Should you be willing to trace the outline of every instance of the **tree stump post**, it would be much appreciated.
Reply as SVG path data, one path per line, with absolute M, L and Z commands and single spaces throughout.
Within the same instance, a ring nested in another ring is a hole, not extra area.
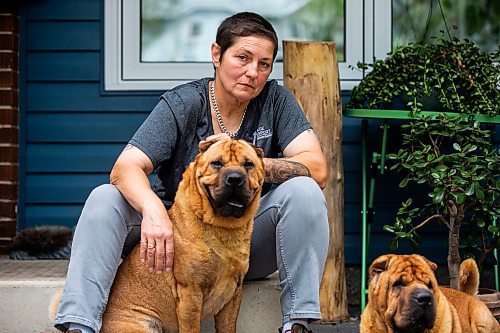
M 329 181 L 324 191 L 327 201 L 330 230 L 330 239 L 329 248 L 320 290 L 320 302 L 323 322 L 339 322 L 348 319 L 348 308 L 344 261 L 344 186 L 342 144 L 342 109 L 341 105 L 338 63 L 335 50 L 335 44 L 331 42 L 307 42 L 283 41 L 283 52 L 284 84 L 295 96 L 312 126 L 319 140 L 328 164 L 329 174 Z

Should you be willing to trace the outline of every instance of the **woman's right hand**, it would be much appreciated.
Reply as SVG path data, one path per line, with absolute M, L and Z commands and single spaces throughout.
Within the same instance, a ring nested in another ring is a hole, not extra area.
M 147 263 L 151 272 L 155 270 L 159 273 L 172 270 L 174 253 L 173 234 L 172 224 L 165 207 L 161 200 L 152 190 L 149 180 L 147 176 L 153 171 L 153 165 L 148 156 L 139 149 L 129 144 L 125 148 L 116 161 L 111 172 L 110 178 L 110 182 L 116 186 L 131 205 L 142 214 L 140 253 L 140 260 Z
M 143 207 L 142 214 L 143 216 L 141 228 L 140 259 L 143 263 L 147 262 L 150 272 L 156 271 L 159 274 L 165 271 L 171 271 L 173 266 L 174 250 L 173 228 L 172 223 L 167 213 L 167 211 L 160 199 L 154 202 L 150 202 Z

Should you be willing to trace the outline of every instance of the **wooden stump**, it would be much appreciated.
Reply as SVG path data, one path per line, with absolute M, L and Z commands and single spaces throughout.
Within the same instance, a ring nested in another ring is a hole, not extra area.
M 348 319 L 348 307 L 344 263 L 344 231 L 343 227 L 344 219 L 344 206 L 342 142 L 342 109 L 341 105 L 338 63 L 335 50 L 335 44 L 331 42 L 305 42 L 283 41 L 284 85 L 294 94 L 318 137 L 328 164 L 329 172 L 329 181 L 324 191 L 327 201 L 330 229 L 330 241 L 327 259 L 320 289 L 320 298 L 322 317 L 322 322 L 338 322 Z

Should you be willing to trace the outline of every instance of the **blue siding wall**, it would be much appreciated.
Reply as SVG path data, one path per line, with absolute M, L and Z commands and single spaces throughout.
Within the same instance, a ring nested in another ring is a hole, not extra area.
M 19 229 L 48 224 L 72 226 L 76 223 L 86 197 L 95 186 L 108 182 L 108 174 L 114 161 L 128 140 L 156 103 L 161 92 L 127 93 L 102 93 L 103 0 L 38 0 L 24 2 L 22 14 L 22 80 L 21 84 L 22 94 L 21 109 L 22 115 L 21 189 L 19 211 Z M 360 177 L 360 119 L 343 118 L 345 188 L 345 250 L 347 263 L 360 263 L 361 182 Z M 377 207 L 373 228 L 371 257 L 388 252 L 388 235 L 382 232 L 382 224 L 393 219 L 400 199 L 408 197 L 397 188 L 398 181 L 389 176 L 379 177 L 376 195 Z M 443 243 L 445 239 L 438 229 L 430 229 L 425 236 L 424 247 L 418 250 L 437 261 L 445 260 L 446 247 Z M 377 126 L 371 126 L 370 143 L 376 148 L 378 144 L 376 137 Z
M 22 119 L 23 154 L 22 165 L 19 223 L 19 229 L 46 224 L 75 226 L 84 202 L 93 187 L 108 182 L 108 173 L 114 161 L 128 140 L 155 104 L 159 93 L 147 93 L 130 95 L 118 94 L 102 94 L 102 60 L 103 31 L 102 27 L 103 5 L 101 0 L 41 0 L 26 2 L 22 12 L 22 47 L 24 51 L 22 62 L 22 92 L 23 96 Z

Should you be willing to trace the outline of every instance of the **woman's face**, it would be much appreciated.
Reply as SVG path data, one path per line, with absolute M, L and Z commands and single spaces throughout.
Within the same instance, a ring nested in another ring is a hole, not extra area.
M 221 83 L 224 90 L 232 95 L 240 102 L 248 102 L 259 94 L 262 90 L 272 70 L 274 45 L 272 41 L 267 38 L 260 36 L 246 36 L 244 37 L 238 37 L 233 45 L 226 50 L 221 60 L 220 57 L 220 47 L 214 42 L 212 46 L 212 58 L 217 69 L 216 73 L 218 81 Z

